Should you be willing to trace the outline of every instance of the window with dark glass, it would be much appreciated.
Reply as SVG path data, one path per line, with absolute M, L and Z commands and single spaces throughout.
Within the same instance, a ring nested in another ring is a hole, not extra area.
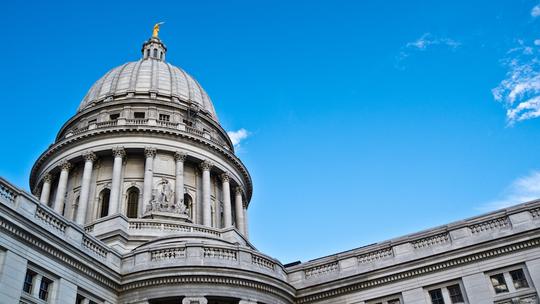
M 49 289 L 52 282 L 52 281 L 44 277 L 43 277 L 40 284 L 39 294 L 39 298 L 43 300 L 47 300 L 48 299 Z
M 448 292 L 450 297 L 451 303 L 464 303 L 464 299 L 462 294 L 461 289 L 459 284 L 454 284 L 456 285 L 451 285 L 447 287 Z
M 391 304 L 399 304 L 401 303 L 399 299 L 393 299 L 391 300 L 390 300 L 386 303 Z
M 83 298 L 85 297 L 79 294 L 77 294 L 76 303 L 77 304 L 82 304 L 85 298 Z
M 517 269 L 509 272 L 512 278 L 515 289 L 528 288 L 529 286 L 528 282 L 522 269 Z
M 33 280 L 35 275 L 35 273 L 30 270 L 27 270 L 23 286 L 23 291 L 27 293 L 31 293 Z
M 127 215 L 127 217 L 132 218 L 137 218 L 138 214 L 138 209 L 139 191 L 137 188 L 133 187 L 128 190 Z
M 134 112 L 134 118 L 137 119 L 144 119 L 145 117 L 145 112 Z
M 491 276 L 490 277 L 491 282 L 496 293 L 499 293 L 508 292 L 508 288 L 505 281 L 504 276 L 501 272 L 500 274 L 496 274 Z
M 444 301 L 441 289 L 433 289 L 435 290 L 430 290 L 429 293 L 431 300 L 432 304 L 445 304 Z
M 164 121 L 170 121 L 170 116 L 166 114 L 159 114 L 159 120 Z
M 117 120 L 120 116 L 121 115 L 117 113 L 115 114 L 110 114 L 110 120 Z
M 104 217 L 108 215 L 109 204 L 110 196 L 110 190 L 108 189 L 103 189 L 101 193 L 101 200 L 100 217 Z
M 154 49 L 153 52 L 153 57 L 156 58 L 157 58 L 157 49 Z

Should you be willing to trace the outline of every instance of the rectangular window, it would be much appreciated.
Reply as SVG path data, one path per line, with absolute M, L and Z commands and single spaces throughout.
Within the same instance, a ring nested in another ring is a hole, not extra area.
M 494 289 L 497 294 L 499 293 L 508 292 L 508 288 L 505 281 L 504 276 L 502 273 L 498 273 L 500 274 L 497 274 L 490 276 L 490 279 Z
M 528 288 L 529 286 L 528 282 L 522 269 L 517 269 L 509 272 L 512 278 L 515 289 Z
M 401 303 L 399 299 L 391 299 L 393 300 L 389 300 L 388 303 L 389 304 L 399 304 Z
M 111 114 L 110 116 L 110 120 L 117 120 L 120 116 L 120 114 L 116 113 L 118 114 Z
M 144 119 L 145 117 L 145 113 L 143 112 L 134 112 L 134 118 L 137 119 Z
M 464 303 L 464 299 L 462 294 L 461 289 L 459 284 L 454 284 L 456 285 L 451 285 L 447 287 L 448 291 L 451 301 L 451 303 Z
M 159 120 L 162 121 L 170 121 L 170 116 L 166 114 L 159 114 Z
M 441 289 L 436 289 L 429 291 L 429 293 L 431 300 L 432 304 L 445 304 L 444 301 Z
M 39 292 L 39 298 L 46 301 L 48 299 L 49 289 L 52 282 L 52 281 L 44 277 L 43 277 L 41 281 Z
M 27 270 L 23 286 L 23 291 L 27 293 L 31 293 L 33 280 L 35 275 L 35 273 L 29 270 Z

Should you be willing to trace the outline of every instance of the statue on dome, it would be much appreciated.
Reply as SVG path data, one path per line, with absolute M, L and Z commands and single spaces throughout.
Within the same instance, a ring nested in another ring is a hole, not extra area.
M 161 25 L 165 23 L 163 22 L 158 22 L 160 23 L 156 23 L 153 27 L 153 32 L 152 37 L 158 38 L 158 35 L 160 28 Z
M 147 207 L 146 212 L 161 212 L 187 215 L 189 210 L 186 207 L 182 201 L 178 203 L 174 201 L 174 192 L 168 180 L 162 179 L 158 184 L 156 188 L 152 190 L 152 195 L 150 203 Z

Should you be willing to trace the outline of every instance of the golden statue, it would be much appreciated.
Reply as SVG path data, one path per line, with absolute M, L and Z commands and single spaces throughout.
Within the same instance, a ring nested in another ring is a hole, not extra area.
M 156 23 L 153 28 L 153 32 L 152 37 L 156 37 L 157 39 L 158 35 L 160 29 L 160 25 L 164 24 L 164 22 L 158 22 L 160 23 Z

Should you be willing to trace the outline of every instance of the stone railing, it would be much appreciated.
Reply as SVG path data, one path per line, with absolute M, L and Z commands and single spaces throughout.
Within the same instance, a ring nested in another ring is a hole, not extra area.
M 119 268 L 110 262 L 114 261 L 117 265 L 120 260 L 120 254 L 112 250 L 93 236 L 86 234 L 82 227 L 62 217 L 49 207 L 40 203 L 36 197 L 18 189 L 5 180 L 0 177 L 0 208 L 6 208 L 1 205 L 7 205 L 16 210 L 18 216 L 24 217 L 24 222 L 27 223 L 37 225 L 50 232 L 61 240 L 83 252 L 91 252 L 91 255 L 101 262 L 106 264 L 114 270 Z M 41 246 L 46 249 L 47 244 L 33 244 L 36 246 Z M 35 231 L 32 233 L 39 233 L 39 231 Z
M 129 126 L 156 126 L 169 129 L 172 129 L 176 131 L 188 133 L 202 137 L 228 150 L 230 150 L 227 144 L 222 138 L 213 136 L 203 131 L 196 128 L 185 125 L 182 123 L 158 120 L 152 119 L 152 124 L 148 118 L 120 118 L 117 120 L 113 120 L 95 123 L 88 126 L 76 129 L 72 129 L 66 132 L 64 136 L 66 138 L 84 133 L 92 130 L 126 125 Z
M 332 262 L 330 263 L 325 264 L 318 266 L 312 267 L 305 270 L 304 269 L 304 274 L 306 278 L 316 277 L 326 275 L 331 273 L 338 272 L 339 268 L 339 266 L 338 262 Z
M 509 220 L 507 216 L 503 216 L 505 217 L 502 217 L 486 221 L 477 224 L 471 225 L 470 224 L 469 228 L 473 234 L 485 232 L 495 229 L 500 229 L 508 227 L 510 225 Z
M 247 270 L 251 272 L 260 273 L 284 280 L 286 278 L 286 274 L 281 264 L 273 259 L 247 247 L 232 245 L 212 245 L 201 243 L 188 243 L 181 244 L 175 243 L 156 245 L 158 248 L 148 248 L 135 250 L 125 255 L 122 264 L 122 273 L 128 273 L 137 272 L 142 270 L 149 271 L 153 268 L 158 268 L 169 267 L 173 262 L 176 267 L 187 267 L 205 265 L 204 266 Z
M 66 220 L 60 216 L 41 207 L 42 206 L 37 206 L 35 217 L 41 221 L 41 222 L 50 227 L 63 234 L 64 234 L 65 231 L 67 226 Z
M 506 209 L 469 219 L 383 242 L 348 251 L 303 263 L 286 268 L 289 281 L 294 287 L 302 289 L 324 281 L 335 280 L 384 268 L 428 257 L 445 252 L 472 246 L 481 243 L 540 228 L 540 200 L 519 205 Z
M 184 248 L 166 248 L 168 249 L 163 249 L 153 250 L 150 252 L 151 256 L 151 261 L 154 262 L 173 260 L 184 258 L 186 257 L 186 249 Z
M 143 219 L 130 219 L 128 227 L 129 230 L 138 231 L 156 231 L 163 232 L 167 231 L 172 232 L 200 233 L 212 235 L 219 237 L 221 237 L 221 232 L 216 229 L 187 223 L 182 224 L 172 223 L 164 223 L 159 221 L 155 221 Z

